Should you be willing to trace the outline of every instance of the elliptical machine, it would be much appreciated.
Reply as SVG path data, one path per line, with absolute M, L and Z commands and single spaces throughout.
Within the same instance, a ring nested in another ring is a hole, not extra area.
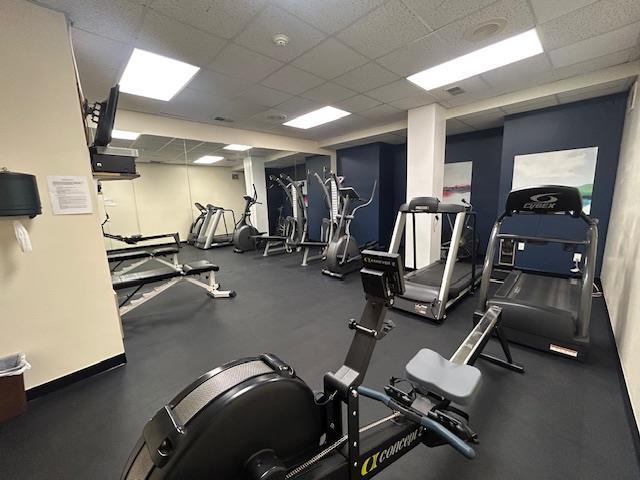
M 346 275 L 360 269 L 362 265 L 361 249 L 357 241 L 350 231 L 351 222 L 359 209 L 366 207 L 372 203 L 377 185 L 375 181 L 369 200 L 349 211 L 352 202 L 361 201 L 360 197 L 353 187 L 340 185 L 342 180 L 332 173 L 332 188 L 337 187 L 339 195 L 339 208 L 337 214 L 338 224 L 326 249 L 326 267 L 321 272 L 326 275 L 343 280 Z
M 255 204 L 261 204 L 257 200 L 257 192 L 254 184 L 253 186 L 254 195 L 250 196 L 246 195 L 243 197 L 245 201 L 245 206 L 244 211 L 239 221 L 235 226 L 233 235 L 234 253 L 242 253 L 245 251 L 256 249 L 255 237 L 260 235 L 260 233 L 255 226 L 251 225 L 251 207 Z
M 406 366 L 407 380 L 393 378 L 383 392 L 362 386 L 376 344 L 395 326 L 384 318 L 396 295 L 404 292 L 404 274 L 400 255 L 364 250 L 361 275 L 367 302 L 360 321 L 351 320 L 348 325 L 354 332 L 354 337 L 343 365 L 334 373 L 325 374 L 323 391 L 315 394 L 290 366 L 271 353 L 237 360 L 207 373 L 186 388 L 148 422 L 126 465 L 120 480 L 368 480 L 420 444 L 432 447 L 448 444 L 468 459 L 476 457 L 472 444 L 479 440 L 468 424 L 468 416 L 456 405 L 469 405 L 479 389 L 482 372 L 473 365 L 479 357 L 520 373 L 522 368 L 512 362 L 507 343 L 500 330 L 501 308 L 491 306 L 449 360 L 426 348 L 419 351 Z M 392 411 L 386 416 L 362 428 L 359 423 L 359 403 L 361 396 L 380 401 Z M 494 332 L 499 337 L 507 361 L 481 353 Z M 343 429 L 344 406 L 347 410 L 347 433 Z M 400 382 L 407 382 L 410 388 L 399 389 Z

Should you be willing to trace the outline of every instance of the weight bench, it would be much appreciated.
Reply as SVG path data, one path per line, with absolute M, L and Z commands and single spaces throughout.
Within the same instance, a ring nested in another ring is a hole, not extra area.
M 107 257 L 110 264 L 115 263 L 116 265 L 110 269 L 112 275 L 121 275 L 131 271 L 151 260 L 155 260 L 173 268 L 179 265 L 177 256 L 179 251 L 178 247 L 171 246 L 159 247 L 151 250 L 143 249 L 127 250 L 107 252 Z M 131 264 L 118 270 L 118 268 L 123 262 L 133 260 L 139 260 Z M 173 263 L 167 262 L 159 257 L 173 256 Z
M 255 236 L 254 239 L 256 246 L 256 251 L 258 248 L 259 242 L 263 241 L 266 242 L 265 248 L 263 252 L 263 256 L 265 257 L 276 254 L 283 253 L 288 251 L 288 247 L 286 244 L 288 237 L 278 236 L 263 235 L 261 236 Z
M 324 259 L 326 255 L 327 242 L 305 241 L 296 245 L 303 248 L 303 258 L 301 266 L 306 267 L 310 262 Z M 310 249 L 315 248 L 321 249 L 319 253 L 315 255 L 310 255 Z
M 124 315 L 170 288 L 181 281 L 186 281 L 207 291 L 208 295 L 214 298 L 231 298 L 236 295 L 235 291 L 219 291 L 220 286 L 215 279 L 215 272 L 219 271 L 219 267 L 206 260 L 201 260 L 175 266 L 169 264 L 170 267 L 113 275 L 112 280 L 112 286 L 115 291 L 132 288 L 136 290 L 126 295 L 124 300 L 119 303 L 120 314 Z M 149 291 L 144 293 L 137 299 L 131 299 L 143 286 L 159 282 L 165 282 Z M 204 273 L 209 281 L 205 283 L 193 277 Z

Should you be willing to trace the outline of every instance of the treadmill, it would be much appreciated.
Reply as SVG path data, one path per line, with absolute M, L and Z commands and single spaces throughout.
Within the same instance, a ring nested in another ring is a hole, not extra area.
M 229 246 L 233 244 L 233 233 L 229 225 L 236 225 L 235 214 L 233 210 L 209 204 L 205 208 L 206 212 L 193 244 L 197 248 L 205 250 L 220 247 Z M 219 227 L 224 227 L 224 233 L 217 233 Z M 227 223 L 227 215 L 231 215 L 231 221 Z
M 415 215 L 420 214 L 430 214 L 455 219 L 451 226 L 451 237 L 440 259 L 426 266 L 405 274 L 405 294 L 396 297 L 392 307 L 440 322 L 446 318 L 446 310 L 475 289 L 480 279 L 480 270 L 477 265 L 477 235 L 475 225 L 475 214 L 470 205 L 444 204 L 434 197 L 418 197 L 402 205 L 398 213 L 390 246 L 389 253 L 398 253 L 405 231 L 407 215 L 411 215 L 413 236 L 413 257 L 415 263 L 416 255 L 416 226 Z M 461 258 L 461 242 L 468 253 L 466 258 Z
M 551 185 L 514 190 L 508 195 L 505 211 L 498 219 L 493 228 L 487 250 L 479 294 L 479 303 L 474 316 L 477 321 L 485 311 L 494 306 L 502 308 L 502 327 L 510 341 L 551 353 L 582 361 L 587 358 L 590 340 L 589 329 L 598 235 L 598 221 L 583 212 L 581 195 L 577 188 Z M 494 266 L 493 262 L 497 246 L 501 241 L 522 242 L 539 245 L 558 244 L 571 253 L 582 252 L 582 266 L 565 275 L 513 268 L 493 295 L 489 295 L 490 283 L 497 281 L 492 278 Z M 501 233 L 501 229 L 504 219 L 516 215 L 563 215 L 581 220 L 587 225 L 585 239 L 570 239 Z

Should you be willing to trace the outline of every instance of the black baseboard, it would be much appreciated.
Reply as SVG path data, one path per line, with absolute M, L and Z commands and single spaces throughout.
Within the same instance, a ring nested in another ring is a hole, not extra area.
M 27 390 L 27 399 L 30 400 L 43 396 L 70 385 L 116 367 L 126 364 L 127 361 L 125 353 L 123 353 L 104 360 L 96 364 L 46 383 L 37 386 Z

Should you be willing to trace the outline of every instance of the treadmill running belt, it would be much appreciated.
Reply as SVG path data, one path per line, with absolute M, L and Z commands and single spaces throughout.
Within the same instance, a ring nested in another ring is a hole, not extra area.
M 428 266 L 410 273 L 405 276 L 406 291 L 404 297 L 422 301 L 432 301 L 438 294 L 444 273 L 445 261 L 439 261 Z M 471 282 L 471 267 L 469 263 L 458 261 L 454 266 L 449 289 L 449 298 L 457 297 L 463 290 L 470 286 Z M 476 265 L 476 280 L 481 273 L 480 268 Z

